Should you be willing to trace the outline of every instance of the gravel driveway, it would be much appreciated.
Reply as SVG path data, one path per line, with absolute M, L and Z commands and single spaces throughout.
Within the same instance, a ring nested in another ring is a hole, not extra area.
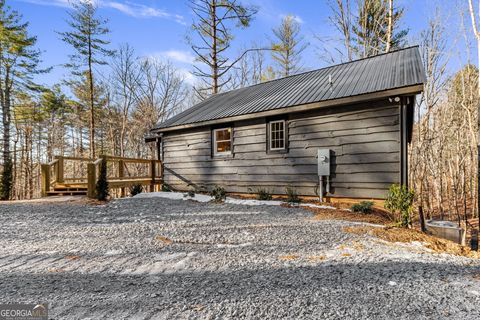
M 57 319 L 197 319 L 247 318 L 270 319 L 294 318 L 327 319 L 480 319 L 480 262 L 471 259 L 429 253 L 419 247 L 384 243 L 377 239 L 342 232 L 342 228 L 353 223 L 338 221 L 313 221 L 309 211 L 279 207 L 227 205 L 163 199 L 120 199 L 103 206 L 95 206 L 78 203 L 29 203 L 0 205 L 0 302 L 49 302 L 51 317 Z

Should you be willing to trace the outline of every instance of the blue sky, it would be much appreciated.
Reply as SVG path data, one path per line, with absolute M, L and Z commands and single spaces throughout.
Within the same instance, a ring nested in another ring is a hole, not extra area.
M 170 60 L 187 74 L 193 59 L 191 51 L 185 40 L 192 20 L 192 16 L 185 0 L 96 0 L 99 6 L 99 15 L 109 20 L 111 48 L 115 50 L 121 43 L 130 43 L 140 56 L 155 56 Z M 249 29 L 235 31 L 235 37 L 230 54 L 233 58 L 243 46 L 249 45 L 253 41 L 260 43 L 268 43 L 272 27 L 278 25 L 282 16 L 289 14 L 295 15 L 301 23 L 302 29 L 305 39 L 310 45 L 304 54 L 304 64 L 307 69 L 323 67 L 327 63 L 318 56 L 319 41 L 312 37 L 314 33 L 326 38 L 335 37 L 335 32 L 328 20 L 330 10 L 326 0 L 244 0 L 243 3 L 256 5 L 259 11 Z M 38 48 L 43 51 L 44 66 L 54 66 L 52 73 L 39 76 L 38 81 L 44 84 L 51 85 L 60 81 L 67 73 L 61 66 L 67 59 L 71 49 L 60 40 L 56 31 L 68 31 L 67 18 L 68 0 L 7 0 L 7 4 L 24 15 L 24 20 L 30 22 L 30 33 L 38 37 Z M 396 4 L 404 6 L 406 10 L 402 26 L 410 29 L 409 40 L 410 44 L 416 44 L 421 30 L 425 28 L 428 18 L 433 15 L 435 5 L 440 5 L 451 34 L 450 45 L 462 48 L 462 40 L 459 35 L 460 21 L 456 4 L 466 3 L 460 0 L 397 0 Z M 466 57 L 460 52 L 453 57 L 449 67 L 454 70 Z M 470 31 L 470 20 L 466 20 L 468 31 Z

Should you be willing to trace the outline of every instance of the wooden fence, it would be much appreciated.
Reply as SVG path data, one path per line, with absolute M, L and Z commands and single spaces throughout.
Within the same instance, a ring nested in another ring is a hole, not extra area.
M 89 197 L 95 197 L 95 188 L 97 181 L 101 162 L 104 157 L 107 162 L 107 179 L 110 189 L 119 189 L 121 196 L 125 196 L 125 188 L 135 185 L 149 186 L 150 191 L 155 191 L 155 189 L 161 185 L 163 174 L 163 167 L 160 160 L 153 160 L 108 156 L 103 156 L 97 159 L 73 157 L 55 156 L 53 161 L 47 164 L 41 165 L 42 179 L 42 196 L 52 195 L 61 193 L 60 190 L 78 190 L 85 190 Z

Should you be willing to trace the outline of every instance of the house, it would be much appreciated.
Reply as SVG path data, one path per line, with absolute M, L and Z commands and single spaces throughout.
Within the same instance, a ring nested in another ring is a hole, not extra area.
M 284 194 L 287 186 L 294 188 L 299 195 L 350 198 L 383 199 L 390 185 L 395 183 L 408 184 L 408 144 L 411 138 L 416 95 L 422 92 L 425 78 L 419 50 L 417 46 L 299 74 L 215 95 L 156 126 L 147 141 L 156 141 L 159 155 L 164 165 L 164 182 L 176 190 L 209 189 L 218 185 L 233 193 L 251 193 L 264 188 L 273 194 Z

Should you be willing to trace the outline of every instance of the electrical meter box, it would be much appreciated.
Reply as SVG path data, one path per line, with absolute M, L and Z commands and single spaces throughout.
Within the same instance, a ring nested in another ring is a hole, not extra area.
M 330 149 L 318 149 L 318 154 L 317 158 L 318 162 L 318 175 L 321 176 L 330 176 L 330 161 L 331 163 Z

